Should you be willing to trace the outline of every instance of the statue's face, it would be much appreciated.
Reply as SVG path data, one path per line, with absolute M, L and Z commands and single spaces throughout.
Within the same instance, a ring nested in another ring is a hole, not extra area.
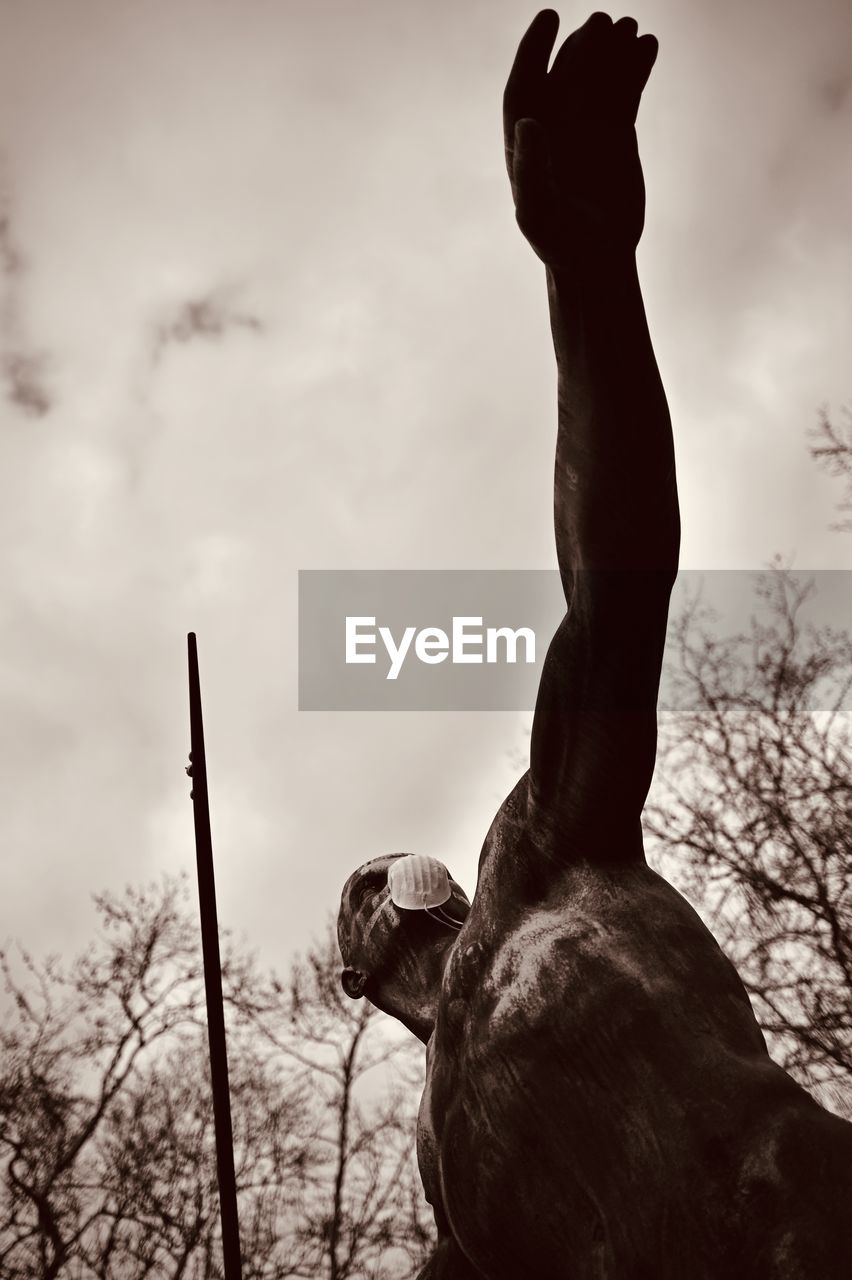
M 345 965 L 369 974 L 375 973 L 384 967 L 393 949 L 394 938 L 400 927 L 400 910 L 391 902 L 388 884 L 388 871 L 393 863 L 405 854 L 393 854 L 374 859 L 358 868 L 347 880 L 342 893 L 338 919 L 338 940 Z
M 344 966 L 367 976 L 371 983 L 399 979 L 414 987 L 427 980 L 427 975 L 438 972 L 429 960 L 436 953 L 444 954 L 456 936 L 455 932 L 423 911 L 398 908 L 391 900 L 387 874 L 394 862 L 407 855 L 391 854 L 373 860 L 363 865 L 350 876 L 343 889 L 338 917 L 338 938 Z M 448 909 L 461 922 L 470 906 L 462 888 L 451 879 L 452 899 Z

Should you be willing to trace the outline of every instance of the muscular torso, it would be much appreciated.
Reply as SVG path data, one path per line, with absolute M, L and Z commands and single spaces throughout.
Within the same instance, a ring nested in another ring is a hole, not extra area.
M 420 1117 L 418 1147 L 424 1185 L 442 1232 L 453 1237 L 483 1278 L 657 1280 L 745 1275 L 819 1275 L 768 1259 L 763 1270 L 744 1271 L 743 1257 L 753 1258 L 754 1209 L 777 1216 L 788 1192 L 784 1167 L 816 1125 L 833 1156 L 819 1168 L 844 1170 L 849 1191 L 850 1129 L 826 1114 L 769 1058 L 741 982 L 696 914 L 678 893 L 640 861 L 591 865 L 578 856 L 567 859 L 531 813 L 526 778 L 505 802 L 485 842 L 475 903 L 447 964 Z

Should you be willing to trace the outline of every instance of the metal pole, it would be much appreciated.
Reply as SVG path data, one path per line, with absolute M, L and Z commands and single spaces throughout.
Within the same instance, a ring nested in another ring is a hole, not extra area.
M 191 742 L 190 763 L 187 770 L 193 781 L 192 790 L 203 958 L 207 1012 L 208 1032 L 225 1280 L 241 1280 L 241 1262 L 223 1002 L 207 780 L 196 635 L 188 633 L 188 652 Z

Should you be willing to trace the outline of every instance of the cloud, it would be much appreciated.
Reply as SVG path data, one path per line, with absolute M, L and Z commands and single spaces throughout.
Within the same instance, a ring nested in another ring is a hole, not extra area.
M 444 855 L 472 890 L 481 836 L 520 762 L 505 755 L 522 734 L 518 717 L 300 716 L 294 707 L 297 567 L 543 567 L 552 563 L 553 368 L 541 275 L 515 230 L 500 154 L 498 98 L 524 18 L 508 0 L 428 6 L 235 3 L 139 6 L 35 1 L 14 9 L 14 38 L 0 48 L 0 118 L 14 166 L 14 202 L 0 198 L 0 385 L 20 415 L 44 413 L 62 376 L 55 430 L 3 433 L 1 518 L 10 567 L 3 593 L 4 674 L 23 702 L 6 720 L 8 793 L 0 830 L 14 875 L 7 916 L 32 942 L 81 933 L 73 912 L 89 887 L 137 878 L 192 854 L 186 782 L 182 631 L 197 630 L 202 644 L 223 920 L 249 928 L 272 955 L 303 944 L 353 866 L 382 849 L 412 848 Z M 650 197 L 642 276 L 677 431 L 687 533 L 695 564 L 754 563 L 811 535 L 823 564 L 828 480 L 809 467 L 803 433 L 818 403 L 848 399 L 848 91 L 840 73 L 852 12 L 793 0 L 643 2 L 638 17 L 660 35 L 662 51 L 640 122 Z M 42 748 L 50 754 L 50 805 L 45 804 Z
M 33 351 L 19 350 L 7 350 L 2 353 L 2 368 L 8 399 L 28 416 L 39 418 L 45 416 L 52 408 L 52 400 L 46 386 L 45 371 L 47 362 L 44 355 Z
M 205 295 L 182 302 L 175 309 L 169 318 L 155 325 L 153 347 L 153 364 L 157 363 L 170 345 L 184 345 L 197 340 L 218 341 L 232 331 L 245 331 L 258 334 L 264 331 L 264 326 L 260 319 L 253 314 L 235 309 L 222 295 L 214 290 Z
M 10 280 L 19 275 L 22 269 L 22 259 L 20 254 L 13 243 L 10 214 L 8 208 L 0 206 L 0 269 L 4 278 Z
M 0 281 L 2 285 L 2 305 L 0 309 L 0 371 L 9 402 L 29 417 L 42 418 L 49 412 L 53 403 L 46 380 L 47 356 L 28 345 L 24 331 L 22 297 L 22 285 L 26 270 L 26 263 L 15 242 L 8 191 L 0 189 Z
M 819 100 L 829 113 L 841 112 L 848 103 L 852 86 L 852 72 L 848 68 L 824 78 L 817 86 L 817 92 Z

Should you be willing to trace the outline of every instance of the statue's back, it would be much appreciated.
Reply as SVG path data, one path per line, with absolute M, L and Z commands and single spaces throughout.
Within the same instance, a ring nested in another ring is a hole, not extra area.
M 818 1215 L 825 1216 L 825 1197 L 852 1196 L 852 1128 L 828 1115 L 769 1058 L 740 979 L 692 908 L 674 889 L 644 865 L 593 866 L 571 859 L 536 900 L 528 858 L 547 852 L 530 847 L 517 793 L 496 821 L 484 850 L 477 896 L 446 970 L 420 1122 L 419 1147 L 426 1192 L 455 1238 L 488 1280 L 522 1276 L 676 1278 L 846 1276 L 849 1270 L 797 1270 L 794 1261 Z M 791 1199 L 801 1206 L 802 1238 L 788 1240 Z M 751 1242 L 759 1212 L 766 1258 L 758 1265 Z M 813 1148 L 837 1155 L 808 1159 Z

